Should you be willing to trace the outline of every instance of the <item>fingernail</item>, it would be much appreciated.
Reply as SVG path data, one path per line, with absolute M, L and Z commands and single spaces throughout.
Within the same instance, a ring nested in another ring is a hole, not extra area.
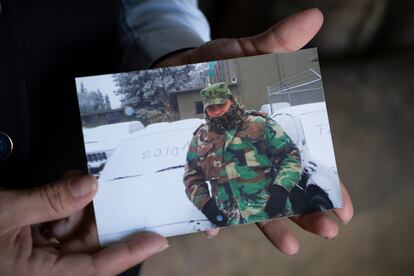
M 165 244 L 156 252 L 159 253 L 165 250 L 169 247 L 169 246 L 168 242 L 167 244 Z
M 85 196 L 91 193 L 96 190 L 97 186 L 96 179 L 90 176 L 82 176 L 82 177 L 71 179 L 69 181 L 69 186 L 72 193 L 75 198 L 80 198 Z
M 339 235 L 337 235 L 334 237 L 329 239 L 333 241 L 338 239 Z

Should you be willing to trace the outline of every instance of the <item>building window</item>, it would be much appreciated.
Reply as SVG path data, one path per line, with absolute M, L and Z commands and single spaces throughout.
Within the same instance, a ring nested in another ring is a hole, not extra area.
M 204 107 L 202 101 L 197 101 L 195 102 L 194 102 L 196 114 L 203 114 L 204 112 Z

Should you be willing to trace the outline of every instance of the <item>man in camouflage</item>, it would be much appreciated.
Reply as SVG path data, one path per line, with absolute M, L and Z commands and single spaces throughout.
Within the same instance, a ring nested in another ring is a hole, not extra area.
M 187 196 L 198 209 L 202 211 L 211 222 L 218 226 L 229 225 L 254 222 L 280 216 L 292 214 L 291 204 L 288 198 L 289 192 L 299 183 L 302 171 L 300 153 L 296 146 L 277 123 L 263 113 L 255 111 L 248 111 L 232 96 L 226 83 L 216 83 L 202 90 L 200 94 L 204 104 L 206 124 L 201 125 L 194 133 L 187 155 L 187 160 L 185 168 L 184 181 Z M 211 184 L 211 194 L 208 187 L 207 181 Z

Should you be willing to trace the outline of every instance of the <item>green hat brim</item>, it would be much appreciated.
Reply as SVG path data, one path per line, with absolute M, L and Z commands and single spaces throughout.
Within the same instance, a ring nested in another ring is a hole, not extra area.
M 228 100 L 227 98 L 217 98 L 212 100 L 211 100 L 207 102 L 204 106 L 204 108 L 206 108 L 212 105 L 219 105 L 226 104 Z

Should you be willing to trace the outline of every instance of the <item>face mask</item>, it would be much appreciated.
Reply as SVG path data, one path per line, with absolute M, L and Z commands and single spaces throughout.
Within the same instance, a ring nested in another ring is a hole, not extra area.
M 222 134 L 226 131 L 234 128 L 238 126 L 245 118 L 246 117 L 245 110 L 244 106 L 234 101 L 233 101 L 232 105 L 228 111 L 222 115 L 218 117 L 213 118 L 209 117 L 206 113 L 206 119 L 208 126 L 209 124 L 210 129 L 218 133 Z

